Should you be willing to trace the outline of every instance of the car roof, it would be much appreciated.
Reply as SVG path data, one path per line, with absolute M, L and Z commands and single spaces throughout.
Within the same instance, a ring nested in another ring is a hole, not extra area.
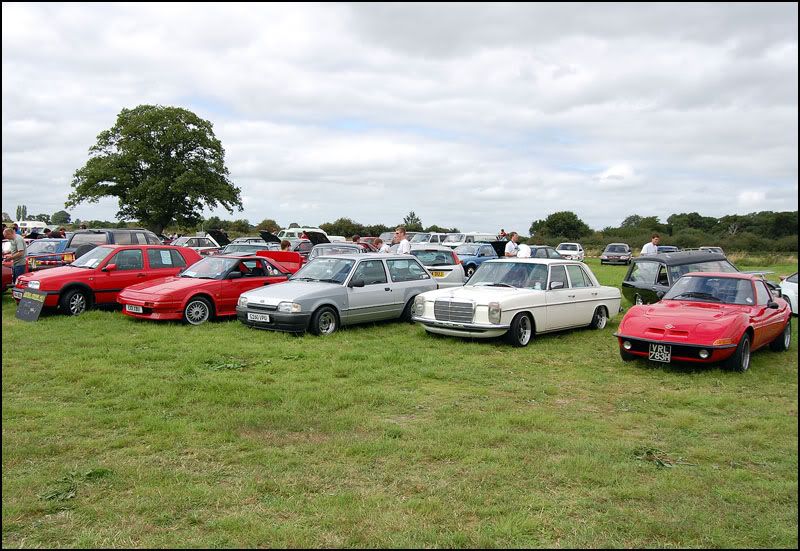
M 691 251 L 679 251 L 668 253 L 661 253 L 653 255 L 642 256 L 633 258 L 634 262 L 652 261 L 664 263 L 668 266 L 673 266 L 701 262 L 728 260 L 726 256 L 723 254 L 697 250 Z
M 453 252 L 452 248 L 440 245 L 432 244 L 411 244 L 411 250 L 423 250 L 447 252 Z M 481 243 L 470 243 L 469 245 L 478 245 Z
M 365 252 L 367 253 L 355 254 L 340 254 L 324 255 L 324 258 L 332 258 L 353 260 L 376 259 L 386 259 L 390 260 L 403 259 L 410 259 L 417 260 L 413 255 L 373 252 Z M 323 255 L 314 259 L 323 258 Z
M 763 276 L 759 274 L 740 272 L 689 272 L 681 277 L 694 276 L 704 277 L 737 279 L 760 280 L 764 280 Z
M 518 262 L 540 264 L 572 264 L 581 265 L 584 263 L 577 261 L 573 261 L 565 259 L 536 258 L 528 257 L 524 258 L 514 257 L 502 258 L 489 260 L 486 262 L 497 263 L 509 263 Z

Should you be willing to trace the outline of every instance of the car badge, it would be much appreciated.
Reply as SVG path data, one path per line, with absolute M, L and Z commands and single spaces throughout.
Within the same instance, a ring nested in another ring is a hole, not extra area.
M 667 329 L 672 329 L 675 327 L 671 324 L 666 324 L 665 327 Z

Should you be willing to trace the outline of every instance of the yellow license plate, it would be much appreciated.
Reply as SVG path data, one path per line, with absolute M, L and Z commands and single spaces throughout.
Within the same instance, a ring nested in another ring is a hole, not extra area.
M 445 272 L 439 271 L 433 271 L 432 273 L 433 277 L 445 277 Z

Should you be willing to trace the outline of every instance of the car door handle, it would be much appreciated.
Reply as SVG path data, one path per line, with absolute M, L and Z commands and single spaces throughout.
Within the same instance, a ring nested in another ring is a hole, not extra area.
M 591 295 L 593 296 L 597 296 L 598 294 L 598 292 L 592 292 Z
M 384 291 L 385 289 L 385 291 L 389 291 L 390 293 L 391 289 L 390 287 L 385 287 Z
M 146 277 L 146 274 L 144 273 L 139 273 L 138 275 L 137 273 L 137 278 L 142 278 Z
M 567 295 L 569 299 L 570 298 L 575 298 L 575 295 Z

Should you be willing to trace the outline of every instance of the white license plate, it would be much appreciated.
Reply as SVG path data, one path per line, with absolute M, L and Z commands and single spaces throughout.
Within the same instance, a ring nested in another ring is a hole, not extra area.
M 13 290 L 12 291 L 12 297 L 15 299 L 21 299 L 23 295 L 23 292 L 15 289 Z
M 655 361 L 667 363 L 671 362 L 671 346 L 669 345 L 650 343 L 649 346 L 649 359 Z
M 247 319 L 251 321 L 268 322 L 270 321 L 270 317 L 268 314 L 252 313 L 248 313 L 247 315 Z
M 129 304 L 125 306 L 126 310 L 126 311 L 136 313 L 143 313 L 143 309 L 141 306 Z

